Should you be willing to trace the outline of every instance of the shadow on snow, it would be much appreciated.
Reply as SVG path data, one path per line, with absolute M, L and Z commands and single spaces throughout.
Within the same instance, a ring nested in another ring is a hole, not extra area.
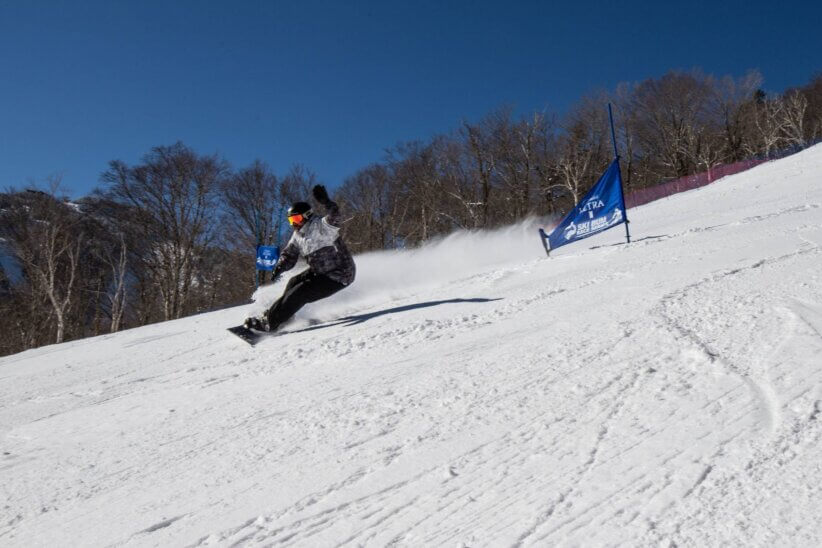
M 500 298 L 473 298 L 467 299 L 457 298 L 445 300 L 432 301 L 401 306 L 358 315 L 349 316 L 318 325 L 296 330 L 292 333 L 312 331 L 329 327 L 358 325 L 374 318 L 388 315 L 437 306 L 445 304 L 472 303 L 483 303 L 503 300 Z

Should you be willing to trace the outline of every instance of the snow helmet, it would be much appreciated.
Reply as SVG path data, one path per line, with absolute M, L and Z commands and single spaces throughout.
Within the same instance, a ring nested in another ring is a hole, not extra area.
M 303 202 L 295 202 L 288 210 L 287 215 L 289 223 L 293 226 L 300 227 L 312 217 L 312 210 L 310 204 Z

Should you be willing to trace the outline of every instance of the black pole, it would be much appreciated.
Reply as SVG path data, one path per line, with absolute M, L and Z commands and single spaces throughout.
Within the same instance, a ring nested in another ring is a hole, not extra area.
M 281 248 L 281 237 L 282 227 L 283 221 L 284 205 L 281 205 L 277 219 L 277 242 L 278 252 Z
M 612 141 L 614 150 L 614 156 L 617 161 L 619 158 L 616 141 L 612 110 L 611 104 L 608 102 L 608 108 L 610 124 L 612 137 Z
M 620 190 L 623 206 L 625 206 L 624 190 L 622 184 L 621 171 L 615 133 L 612 110 L 611 104 L 608 102 L 608 108 L 612 139 L 614 150 L 614 157 L 620 171 Z M 627 243 L 630 243 L 629 221 L 627 215 L 627 205 L 624 209 L 623 214 L 625 218 L 625 226 Z
M 260 225 L 260 219 L 259 210 L 255 208 L 255 236 L 256 240 L 255 257 L 255 289 L 259 288 L 260 282 L 260 271 L 257 267 L 256 263 L 257 257 L 259 253 L 259 248 L 262 244 L 262 237 Z

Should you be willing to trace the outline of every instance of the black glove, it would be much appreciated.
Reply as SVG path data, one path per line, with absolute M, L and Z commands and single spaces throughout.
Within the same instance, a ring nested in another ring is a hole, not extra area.
M 314 186 L 312 191 L 314 197 L 317 202 L 323 205 L 327 204 L 331 201 L 327 192 L 323 184 Z
M 275 268 L 272 272 L 271 284 L 272 283 L 273 284 L 277 282 L 281 276 L 281 272 L 279 271 Z

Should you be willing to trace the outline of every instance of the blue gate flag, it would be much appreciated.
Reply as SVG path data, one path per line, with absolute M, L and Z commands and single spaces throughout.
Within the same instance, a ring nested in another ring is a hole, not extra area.
M 548 236 L 541 228 L 540 232 L 544 246 L 548 242 L 552 249 L 589 237 L 626 222 L 625 208 L 620 170 L 618 161 L 616 158 L 591 189 L 556 227 Z
M 257 270 L 264 270 L 269 271 L 273 269 L 279 257 L 279 248 L 275 246 L 257 246 L 257 255 L 256 262 Z

